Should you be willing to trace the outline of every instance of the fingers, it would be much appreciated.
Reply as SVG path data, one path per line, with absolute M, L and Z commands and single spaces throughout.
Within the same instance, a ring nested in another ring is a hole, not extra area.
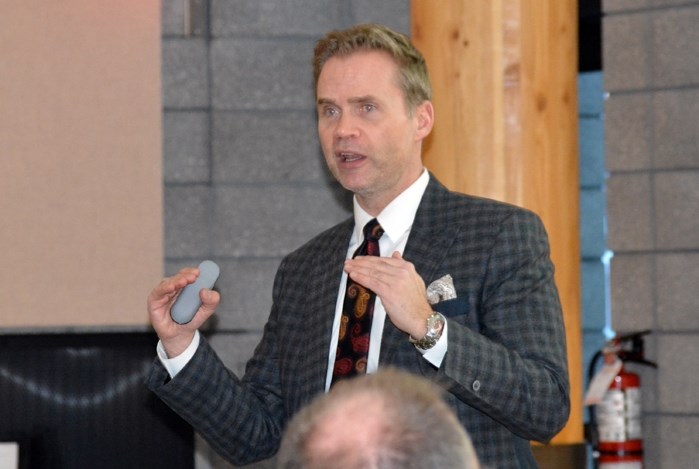
M 399 253 L 395 253 L 390 257 L 363 256 L 348 260 L 345 264 L 345 270 L 354 281 L 374 291 L 384 301 L 389 300 L 395 295 L 424 295 L 424 283 L 415 269 L 413 264 L 404 260 Z
M 425 293 L 425 284 L 412 263 L 403 259 L 400 253 L 394 252 L 391 257 L 365 256 L 346 261 L 345 269 L 353 280 L 374 291 L 381 300 L 384 308 L 394 325 L 403 331 L 410 334 L 424 332 L 425 317 L 431 315 L 431 309 L 427 301 Z
M 345 260 L 345 271 L 356 281 L 358 277 L 365 278 L 371 278 L 372 281 L 376 281 L 391 282 L 390 278 L 400 277 L 406 275 L 412 275 L 415 271 L 413 264 L 402 259 L 400 253 L 394 252 L 392 257 L 362 256 L 352 259 Z
M 194 316 L 191 322 L 185 325 L 178 326 L 193 330 L 197 329 L 203 325 L 214 313 L 220 302 L 220 295 L 216 290 L 203 289 L 198 293 L 201 301 L 201 305 Z
M 176 274 L 163 280 L 161 284 L 164 288 L 168 290 L 173 289 L 178 290 L 185 287 L 187 285 L 193 283 L 199 275 L 199 268 L 183 268 Z
M 184 268 L 174 275 L 173 276 L 164 278 L 154 289 L 151 293 L 151 297 L 170 296 L 174 293 L 176 293 L 187 285 L 193 283 L 199 275 L 199 270 L 196 268 Z
M 170 308 L 183 288 L 187 285 L 193 283 L 199 275 L 199 270 L 196 268 L 184 268 L 174 275 L 163 279 L 151 292 L 148 297 L 147 302 L 148 309 L 152 321 L 162 320 L 165 316 L 169 315 Z

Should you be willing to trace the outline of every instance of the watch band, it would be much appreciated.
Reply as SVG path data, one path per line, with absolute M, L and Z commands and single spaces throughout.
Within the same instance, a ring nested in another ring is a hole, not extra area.
M 440 313 L 436 312 L 429 316 L 426 321 L 427 325 L 427 332 L 421 339 L 415 339 L 411 336 L 409 336 L 409 340 L 414 346 L 423 351 L 429 350 L 437 343 L 441 336 L 444 328 L 445 320 L 444 316 Z

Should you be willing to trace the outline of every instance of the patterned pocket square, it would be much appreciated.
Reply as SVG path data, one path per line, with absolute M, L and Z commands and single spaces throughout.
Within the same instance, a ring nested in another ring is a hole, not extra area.
M 426 293 L 428 302 L 432 305 L 436 304 L 442 301 L 453 299 L 457 297 L 452 277 L 448 274 L 431 283 L 428 287 Z

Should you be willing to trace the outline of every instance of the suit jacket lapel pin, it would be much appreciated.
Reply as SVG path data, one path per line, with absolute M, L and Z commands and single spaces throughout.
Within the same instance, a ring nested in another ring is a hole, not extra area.
M 426 293 L 428 302 L 433 305 L 445 300 L 453 299 L 457 297 L 452 277 L 448 274 L 431 283 L 428 287 Z

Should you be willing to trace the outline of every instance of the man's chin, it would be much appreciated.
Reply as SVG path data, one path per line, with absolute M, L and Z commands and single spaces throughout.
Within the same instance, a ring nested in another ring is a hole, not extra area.
M 340 183 L 344 188 L 360 198 L 369 196 L 371 191 L 369 189 L 366 185 L 362 184 Z
M 339 183 L 347 190 L 355 194 L 361 194 L 366 193 L 371 186 L 364 177 L 357 177 L 357 175 L 351 175 L 341 174 L 335 176 Z

